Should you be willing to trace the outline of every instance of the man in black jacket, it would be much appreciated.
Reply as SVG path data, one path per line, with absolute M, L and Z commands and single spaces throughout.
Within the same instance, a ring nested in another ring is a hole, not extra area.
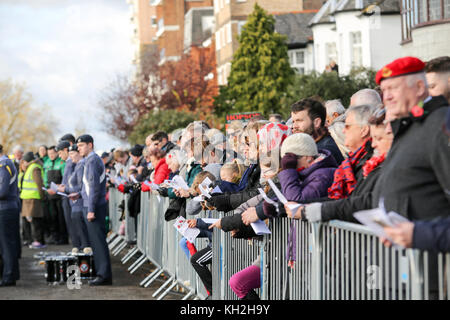
M 378 207 L 381 198 L 387 212 L 392 211 L 396 212 L 411 220 L 427 220 L 450 215 L 450 150 L 448 142 L 448 138 L 442 129 L 448 108 L 448 103 L 443 96 L 429 98 L 424 71 L 425 64 L 417 58 L 407 57 L 396 60 L 379 71 L 376 80 L 381 86 L 386 112 L 386 120 L 391 122 L 387 128 L 392 130 L 394 137 L 393 143 L 390 151 L 384 162 L 372 192 L 363 194 L 353 199 L 353 212 Z
M 167 133 L 163 132 L 164 131 L 159 131 L 153 135 L 151 139 L 153 146 L 158 148 L 166 152 L 167 153 L 177 146 L 176 145 L 170 141 L 169 141 Z
M 339 165 L 344 159 L 344 158 L 337 145 L 325 126 L 326 122 L 326 108 L 319 101 L 307 98 L 295 102 L 291 107 L 292 133 L 305 133 L 311 135 L 314 139 L 319 149 L 325 149 L 330 151 L 338 164 Z

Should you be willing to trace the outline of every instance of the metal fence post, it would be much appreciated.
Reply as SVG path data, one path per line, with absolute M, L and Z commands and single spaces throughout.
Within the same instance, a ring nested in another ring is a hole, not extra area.
M 310 226 L 312 234 L 310 246 L 311 246 L 312 255 L 311 272 L 312 277 L 311 282 L 311 299 L 316 300 L 321 300 L 323 295 L 322 290 L 322 285 L 321 281 L 322 275 L 322 264 L 321 249 L 322 245 L 321 241 L 321 234 L 322 224 L 318 223 L 311 223 Z

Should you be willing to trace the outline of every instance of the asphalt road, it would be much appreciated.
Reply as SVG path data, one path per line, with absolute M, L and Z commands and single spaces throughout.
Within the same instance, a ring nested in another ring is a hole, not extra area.
M 165 280 L 161 277 L 155 281 L 147 288 L 140 287 L 139 284 L 153 269 L 149 263 L 145 264 L 132 275 L 126 270 L 135 260 L 132 259 L 123 265 L 120 260 L 128 251 L 129 248 L 124 249 L 120 254 L 111 258 L 113 278 L 113 286 L 90 287 L 86 280 L 83 280 L 80 289 L 69 289 L 66 284 L 58 285 L 48 285 L 45 278 L 45 262 L 41 261 L 33 256 L 40 252 L 70 252 L 71 246 L 61 246 L 53 245 L 43 249 L 36 250 L 26 247 L 22 247 L 22 257 L 19 261 L 21 277 L 15 287 L 0 287 L 0 300 L 112 300 L 156 300 L 151 296 Z M 163 300 L 178 300 L 182 298 L 184 294 L 177 292 L 171 292 Z

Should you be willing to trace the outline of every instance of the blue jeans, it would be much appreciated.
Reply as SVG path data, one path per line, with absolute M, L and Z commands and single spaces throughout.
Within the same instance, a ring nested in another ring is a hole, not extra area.
M 179 243 L 179 244 L 183 251 L 186 255 L 189 260 L 191 257 L 190 252 L 187 246 L 187 239 L 183 237 L 182 237 Z

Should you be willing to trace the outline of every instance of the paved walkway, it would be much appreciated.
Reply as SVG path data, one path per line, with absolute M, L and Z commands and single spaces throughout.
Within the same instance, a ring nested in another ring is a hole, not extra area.
M 39 263 L 39 259 L 32 257 L 41 251 L 48 252 L 70 252 L 71 246 L 59 246 L 53 245 L 41 250 L 30 249 L 27 247 L 22 247 L 22 257 L 19 261 L 20 265 L 21 278 L 15 287 L 0 287 L 0 300 L 12 300 L 17 299 L 32 300 L 36 299 L 51 300 L 97 300 L 102 299 L 111 300 L 153 300 L 152 295 L 163 282 L 162 278 L 155 281 L 147 288 L 140 287 L 139 284 L 152 270 L 151 266 L 148 262 L 133 274 L 130 274 L 126 269 L 134 262 L 133 258 L 124 265 L 119 260 L 128 252 L 128 248 L 124 249 L 119 255 L 111 258 L 113 277 L 113 286 L 90 287 L 84 279 L 80 289 L 68 289 L 66 285 L 47 285 L 45 277 L 45 263 Z M 183 294 L 174 292 L 169 294 L 163 299 L 168 300 L 177 300 L 182 298 Z

